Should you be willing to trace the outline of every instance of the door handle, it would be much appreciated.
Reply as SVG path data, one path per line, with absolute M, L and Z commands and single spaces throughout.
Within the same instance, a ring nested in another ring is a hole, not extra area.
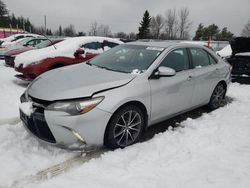
M 190 81 L 193 77 L 192 76 L 188 76 L 187 80 Z

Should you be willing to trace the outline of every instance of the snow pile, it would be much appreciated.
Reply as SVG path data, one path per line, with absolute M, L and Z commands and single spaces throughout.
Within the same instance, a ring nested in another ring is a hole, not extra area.
M 92 42 L 102 42 L 105 40 L 116 43 L 121 44 L 122 42 L 118 40 L 109 38 L 101 37 L 89 37 L 83 36 L 85 37 L 79 37 L 69 38 L 52 46 L 45 48 L 29 51 L 28 51 L 16 56 L 15 62 L 15 66 L 18 67 L 23 63 L 23 67 L 27 67 L 29 64 L 40 61 L 47 58 L 51 58 L 61 56 L 67 57 L 74 58 L 74 54 L 76 51 L 78 49 L 84 44 Z M 94 52 L 99 53 L 104 52 L 100 49 L 96 51 L 91 51 Z M 56 49 L 54 47 L 55 45 Z
M 221 188 L 249 187 L 250 183 L 250 138 L 250 113 L 250 86 L 246 86 L 237 84 L 232 84 L 228 96 L 233 97 L 234 101 L 226 106 L 208 114 L 203 114 L 199 119 L 188 119 L 180 124 L 185 128 L 170 129 L 163 133 L 157 135 L 152 139 L 144 143 L 140 143 L 121 150 L 111 151 L 104 154 L 98 159 L 94 159 L 75 169 L 52 179 L 41 184 L 34 184 L 25 186 L 25 188 L 43 188 L 58 187 L 63 188 L 72 187 L 76 188 L 89 187 L 97 187 L 108 188 L 112 187 L 129 188 L 148 188 L 157 187 L 161 188 L 165 187 L 186 188 L 202 187 Z
M 19 99 L 22 93 L 24 92 L 26 84 L 21 81 L 20 81 L 14 77 L 16 73 L 14 69 L 9 67 L 4 66 L 4 61 L 0 59 L 0 105 L 1 103 L 0 112 L 0 125 L 2 121 L 2 119 L 7 119 L 19 117 L 19 109 L 20 99 Z
M 21 184 L 26 188 L 47 188 L 56 187 L 65 188 L 72 187 L 76 188 L 89 187 L 97 187 L 108 188 L 112 187 L 141 188 L 163 187 L 188 188 L 200 187 L 205 188 L 236 188 L 244 188 L 249 187 L 250 183 L 250 114 L 250 85 L 242 85 L 233 83 L 230 87 L 227 95 L 233 99 L 232 103 L 210 113 L 205 113 L 200 117 L 196 119 L 188 119 L 180 123 L 183 128 L 180 127 L 175 129 L 170 128 L 166 131 L 157 135 L 149 141 L 114 151 L 110 151 L 104 154 L 98 159 L 93 159 L 89 162 L 75 168 L 47 181 L 35 182 L 27 182 L 30 184 Z M 74 153 L 65 151 L 57 148 L 42 144 L 27 133 L 21 123 L 15 125 L 11 125 L 7 124 L 0 124 L 0 169 L 2 169 L 0 176 L 0 187 L 6 188 L 10 186 L 15 182 L 49 167 L 77 155 Z M 13 69 L 3 66 L 0 61 L 0 84 L 1 88 L 0 97 L 1 108 L 0 109 L 0 118 L 18 116 L 19 98 L 24 88 L 17 84 L 13 75 L 15 74 Z
M 0 176 L 0 188 L 6 188 L 12 185 L 14 181 L 19 180 L 27 176 L 34 175 L 40 170 L 48 168 L 52 165 L 57 164 L 72 157 L 76 155 L 76 153 L 69 152 L 47 145 L 43 145 L 34 138 L 29 134 L 27 132 L 22 125 L 22 123 L 15 125 L 8 125 L 8 124 L 0 126 L 0 149 L 1 153 L 0 158 L 0 167 L 1 171 Z
M 225 46 L 222 50 L 221 48 L 221 50 L 216 52 L 219 56 L 223 57 L 227 57 L 232 55 L 232 50 L 230 45 Z

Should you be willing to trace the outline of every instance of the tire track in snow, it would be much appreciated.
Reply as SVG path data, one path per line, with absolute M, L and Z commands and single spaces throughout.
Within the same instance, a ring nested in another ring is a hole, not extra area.
M 62 174 L 77 167 L 78 166 L 83 164 L 91 160 L 92 159 L 98 158 L 104 153 L 108 151 L 107 149 L 99 149 L 101 150 L 97 150 L 85 153 L 82 153 L 73 157 L 58 164 L 56 164 L 45 169 L 39 171 L 34 175 L 27 176 L 19 180 L 14 181 L 12 185 L 10 187 L 16 188 L 20 188 L 24 187 L 28 184 L 31 184 L 47 180 Z

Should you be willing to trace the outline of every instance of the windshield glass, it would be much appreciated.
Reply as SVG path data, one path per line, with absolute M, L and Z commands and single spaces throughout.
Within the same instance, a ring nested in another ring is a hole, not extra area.
M 51 41 L 47 40 L 43 40 L 45 41 L 42 41 L 34 46 L 34 47 L 38 49 L 47 47 L 50 43 L 51 45 Z
M 34 39 L 32 37 L 28 37 L 26 38 L 18 39 L 17 42 L 18 44 L 23 45 L 27 43 L 29 41 Z
M 89 63 L 91 65 L 95 65 L 95 66 L 115 71 L 129 73 L 138 74 L 144 72 L 153 62 L 161 53 L 164 49 L 165 48 L 134 45 L 130 45 L 126 44 L 127 45 L 120 45 L 116 47 L 111 49 L 104 53 L 91 60 Z

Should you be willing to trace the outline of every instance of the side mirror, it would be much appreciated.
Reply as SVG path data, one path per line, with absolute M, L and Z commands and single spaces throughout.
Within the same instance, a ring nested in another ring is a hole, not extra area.
M 158 73 L 158 76 L 163 77 L 168 77 L 173 76 L 177 73 L 176 72 L 174 69 L 167 67 L 162 66 L 158 68 L 158 72 L 155 73 Z
M 85 50 L 84 50 L 80 48 L 77 50 L 76 51 L 74 54 L 74 56 L 76 56 L 77 58 L 77 56 L 85 54 Z

